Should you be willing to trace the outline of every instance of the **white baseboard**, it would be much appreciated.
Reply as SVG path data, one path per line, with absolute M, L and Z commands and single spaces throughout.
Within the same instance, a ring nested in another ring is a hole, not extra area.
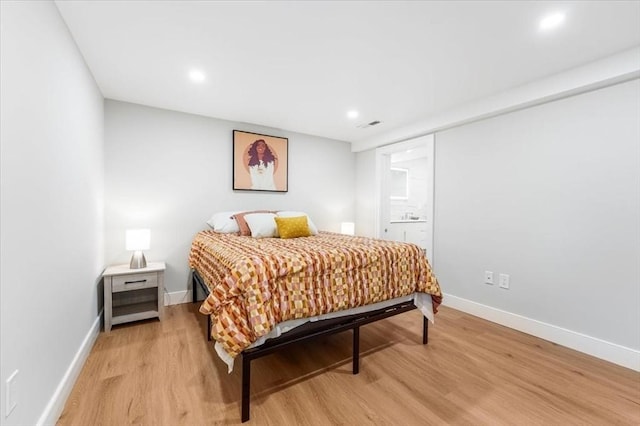
M 443 300 L 444 305 L 499 324 L 561 345 L 598 358 L 635 370 L 640 372 L 640 351 L 609 342 L 573 331 L 488 306 L 452 295 L 445 294 Z
M 100 332 L 103 311 L 100 311 L 67 370 L 44 411 L 37 422 L 37 426 L 51 425 L 55 425 L 64 408 L 64 406 Z M 165 306 L 192 302 L 192 290 L 186 290 L 177 292 L 165 293 L 164 302 Z
M 164 302 L 165 306 L 187 303 L 192 303 L 192 290 L 181 291 L 168 293 L 165 293 Z
M 103 312 L 101 311 L 95 320 L 59 384 L 41 416 L 37 422 L 37 426 L 46 425 L 55 425 L 59 417 L 63 413 L 64 406 L 83 367 L 95 343 L 100 332 L 101 319 Z
M 569 330 L 518 315 L 455 296 L 446 293 L 442 305 L 450 307 L 511 328 L 561 345 L 622 366 L 640 372 L 640 351 L 629 348 Z M 54 425 L 63 411 L 65 403 L 82 369 L 99 334 L 102 313 L 101 311 L 86 336 L 55 392 L 36 425 Z M 192 302 L 192 290 L 186 290 L 177 292 L 165 293 L 164 302 L 165 306 Z

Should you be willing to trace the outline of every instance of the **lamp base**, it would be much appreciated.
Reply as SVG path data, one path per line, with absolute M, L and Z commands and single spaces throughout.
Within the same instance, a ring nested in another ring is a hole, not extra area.
M 130 269 L 136 269 L 145 268 L 147 265 L 146 259 L 142 251 L 135 251 L 133 255 L 132 256 L 130 263 Z

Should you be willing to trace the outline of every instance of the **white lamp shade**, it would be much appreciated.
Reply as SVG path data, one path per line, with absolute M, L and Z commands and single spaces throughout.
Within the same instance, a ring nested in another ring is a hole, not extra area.
M 342 222 L 341 225 L 341 233 L 343 234 L 350 235 L 354 235 L 355 233 L 355 223 L 351 222 Z
M 150 247 L 150 229 L 135 229 L 131 230 L 126 230 L 126 250 L 148 250 Z

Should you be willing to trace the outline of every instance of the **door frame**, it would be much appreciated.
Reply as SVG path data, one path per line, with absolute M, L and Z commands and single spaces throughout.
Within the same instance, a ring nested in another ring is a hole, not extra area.
M 433 264 L 433 236 L 434 226 L 433 222 L 434 214 L 434 189 L 435 167 L 434 157 L 435 153 L 434 135 L 430 134 L 405 141 L 383 146 L 376 149 L 376 169 L 375 232 L 376 238 L 384 238 L 383 228 L 385 224 L 389 224 L 389 215 L 390 205 L 387 199 L 385 202 L 385 193 L 388 194 L 388 182 L 387 180 L 391 154 L 417 148 L 426 148 L 427 152 L 427 171 L 428 183 L 426 187 L 428 207 L 426 211 L 427 241 L 427 256 L 430 263 Z

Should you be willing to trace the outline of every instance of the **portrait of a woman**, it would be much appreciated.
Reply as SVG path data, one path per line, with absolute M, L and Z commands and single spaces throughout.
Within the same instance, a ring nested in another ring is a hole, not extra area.
M 288 192 L 288 138 L 260 134 L 234 130 L 233 190 Z
M 277 190 L 274 181 L 274 176 L 277 166 L 277 158 L 267 144 L 263 139 L 258 139 L 249 146 L 248 153 L 248 160 L 246 166 L 251 178 L 251 189 L 258 190 Z

